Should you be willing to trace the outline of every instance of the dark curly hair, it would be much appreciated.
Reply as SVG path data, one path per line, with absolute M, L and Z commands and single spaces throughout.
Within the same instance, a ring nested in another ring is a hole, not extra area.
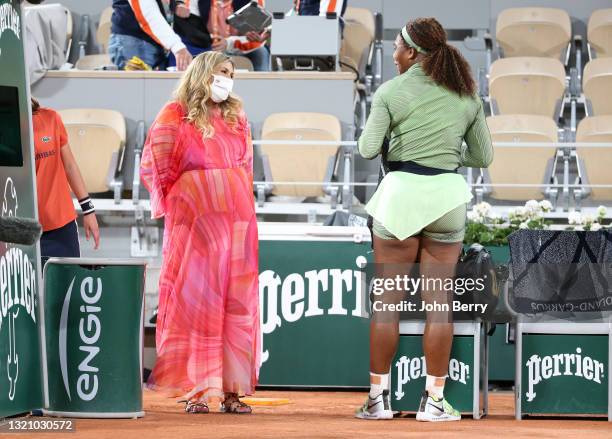
M 434 18 L 419 18 L 406 24 L 406 30 L 415 44 L 427 51 L 421 64 L 426 74 L 438 84 L 462 96 L 475 94 L 476 87 L 469 64 L 458 50 L 447 43 L 447 35 L 441 24 Z

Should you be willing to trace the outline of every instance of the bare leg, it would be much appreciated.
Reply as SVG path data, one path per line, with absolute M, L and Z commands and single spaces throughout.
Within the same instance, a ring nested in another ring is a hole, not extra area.
M 374 315 L 370 324 L 370 371 L 376 374 L 389 374 L 391 362 L 396 352 L 399 339 L 399 313 L 385 312 L 383 318 L 378 318 Z M 398 274 L 408 274 L 416 259 L 419 247 L 419 238 L 414 237 L 401 241 L 380 239 L 374 235 L 374 257 L 377 268 L 383 269 L 383 277 L 391 278 Z M 381 298 L 384 303 L 398 303 L 403 296 L 394 292 L 388 292 Z
M 428 375 L 442 377 L 447 374 L 453 337 L 452 311 L 448 312 L 435 311 L 428 312 L 423 342 L 423 348 L 426 360 Z M 454 277 L 457 262 L 463 243 L 443 243 L 423 237 L 420 255 L 420 270 L 425 279 L 445 279 Z M 448 293 L 436 289 L 423 292 L 422 297 L 426 303 L 451 304 L 453 291 Z
M 370 390 L 365 403 L 354 416 L 361 419 L 369 419 L 386 420 L 393 419 L 393 412 L 391 408 L 389 391 L 390 383 L 390 366 L 397 349 L 399 338 L 399 312 L 389 311 L 381 308 L 385 305 L 400 303 L 404 296 L 401 291 L 395 291 L 402 286 L 395 286 L 394 278 L 398 275 L 408 275 L 415 261 L 419 246 L 419 238 L 409 238 L 403 241 L 395 240 L 385 240 L 374 236 L 373 241 L 375 265 L 374 276 L 377 283 L 382 281 L 382 284 L 374 284 L 373 297 L 373 308 L 370 323 Z

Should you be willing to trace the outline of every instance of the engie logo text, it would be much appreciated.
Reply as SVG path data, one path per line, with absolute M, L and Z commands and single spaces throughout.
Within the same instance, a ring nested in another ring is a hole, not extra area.
M 59 337 L 59 350 L 60 364 L 63 382 L 68 398 L 72 400 L 71 388 L 75 388 L 78 398 L 84 401 L 91 401 L 97 396 L 99 385 L 99 365 L 97 359 L 100 349 L 98 345 L 103 329 L 99 315 L 102 309 L 98 304 L 101 298 L 103 290 L 101 278 L 90 277 L 83 278 L 79 286 L 75 287 L 76 276 L 71 282 L 65 295 L 60 318 Z M 70 377 L 68 367 L 68 355 L 76 355 L 78 364 L 76 377 Z M 77 334 L 68 334 L 68 328 L 78 328 L 78 337 L 77 342 L 71 341 Z M 78 306 L 71 305 L 72 300 L 78 301 Z M 68 339 L 69 335 L 71 338 L 70 348 L 68 348 Z

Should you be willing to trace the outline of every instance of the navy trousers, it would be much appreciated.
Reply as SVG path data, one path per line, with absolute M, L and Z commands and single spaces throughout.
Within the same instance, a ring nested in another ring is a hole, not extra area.
M 64 226 L 57 229 L 51 230 L 43 233 L 40 240 L 41 254 L 41 258 L 43 266 L 50 257 L 80 257 L 80 250 L 76 220 L 70 222 Z

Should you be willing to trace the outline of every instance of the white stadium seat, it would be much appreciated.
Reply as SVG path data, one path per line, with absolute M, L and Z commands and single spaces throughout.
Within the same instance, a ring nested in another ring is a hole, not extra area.
M 491 99 L 495 101 L 499 114 L 532 114 L 545 116 L 551 118 L 555 116 L 558 103 L 562 100 L 566 86 L 565 69 L 559 60 L 551 58 L 525 57 L 499 59 L 491 65 L 489 92 Z
M 88 192 L 93 193 L 107 192 L 112 189 L 110 182 L 115 177 L 115 172 L 121 163 L 121 157 L 126 141 L 126 127 L 124 117 L 117 111 L 101 109 L 68 109 L 58 111 L 67 130 L 70 145 L 84 179 Z
M 597 185 L 608 185 L 612 184 L 612 149 L 581 147 L 577 149 L 577 155 L 579 160 L 580 178 L 579 183 Z M 577 131 L 577 142 L 582 143 L 612 143 L 612 115 L 588 117 L 580 122 Z M 608 201 L 612 200 L 612 188 L 586 187 L 582 189 L 582 197 L 588 195 L 593 200 L 604 200 Z
M 555 147 L 532 148 L 528 146 L 512 148 L 495 148 L 493 161 L 488 170 L 489 179 L 491 183 L 514 184 L 548 184 L 552 182 L 552 169 L 556 151 Z M 558 142 L 557 126 L 553 120 L 544 116 L 532 115 L 503 115 L 486 118 L 493 142 L 540 143 L 554 143 Z M 489 197 L 496 199 L 521 201 L 532 199 L 542 199 L 546 193 L 546 189 L 541 187 L 507 187 L 492 187 Z
M 96 34 L 96 38 L 98 43 L 101 47 L 103 52 L 108 52 L 108 44 L 111 32 L 111 27 L 112 7 L 107 7 L 102 11 L 98 27 Z
M 261 148 L 265 169 L 267 161 L 269 165 L 270 176 L 274 181 L 290 182 L 321 182 L 321 185 L 274 185 L 273 194 L 278 195 L 303 197 L 324 196 L 324 185 L 326 178 L 329 174 L 330 162 L 332 170 L 339 145 L 270 145 L 262 144 Z M 341 126 L 339 121 L 335 116 L 321 113 L 279 113 L 270 115 L 263 123 L 261 140 L 322 141 L 341 141 Z
M 498 17 L 496 28 L 496 39 L 503 52 L 504 57 L 529 56 L 541 57 L 564 58 L 571 36 L 571 22 L 568 13 L 562 9 L 550 8 L 528 7 L 524 8 L 512 8 L 502 11 Z
M 607 9 L 602 9 L 594 11 L 589 19 L 587 33 L 591 51 L 594 52 L 597 57 L 612 57 L 612 8 Z
M 612 115 L 612 58 L 596 58 L 588 63 L 585 68 L 583 76 L 583 87 L 585 96 L 590 102 L 592 106 L 593 114 L 597 116 L 602 115 Z

